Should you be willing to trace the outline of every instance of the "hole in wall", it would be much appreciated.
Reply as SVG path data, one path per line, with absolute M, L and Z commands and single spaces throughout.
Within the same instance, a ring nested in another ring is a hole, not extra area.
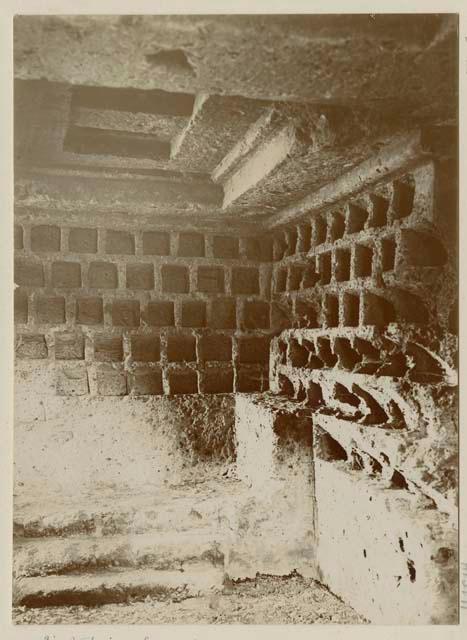
M 368 217 L 368 212 L 363 208 L 355 204 L 348 204 L 347 225 L 347 233 L 350 234 L 356 233 L 361 231 L 364 229 L 365 223 Z
M 286 251 L 285 255 L 290 256 L 295 254 L 297 246 L 297 228 L 291 228 L 286 231 Z
M 331 252 L 326 252 L 318 255 L 318 263 L 320 279 L 320 284 L 325 285 L 330 283 L 332 274 L 332 267 Z
M 364 245 L 355 245 L 355 254 L 354 269 L 355 277 L 368 277 L 372 275 L 373 252 L 371 248 Z
M 278 382 L 279 384 L 279 394 L 289 397 L 294 397 L 295 393 L 294 387 L 291 381 L 287 377 L 282 374 L 279 374 Z
M 340 383 L 336 383 L 334 389 L 334 395 L 335 399 L 342 403 L 350 405 L 358 408 L 360 405 L 360 399 L 354 394 L 348 390 L 345 386 Z
M 292 338 L 289 343 L 289 357 L 292 367 L 304 367 L 308 364 L 309 352 L 305 345 L 299 343 L 296 339 Z
M 373 194 L 370 196 L 371 204 L 371 213 L 369 221 L 369 226 L 373 228 L 381 227 L 387 224 L 387 213 L 389 206 L 389 201 L 385 198 Z
M 412 177 L 408 176 L 407 181 L 395 181 L 393 184 L 392 208 L 394 219 L 401 219 L 409 216 L 412 211 L 414 202 L 415 192 L 415 183 Z
M 395 470 L 391 478 L 390 483 L 390 488 L 397 490 L 408 490 L 408 485 L 406 480 L 402 473 L 396 470 Z
M 379 403 L 375 400 L 371 394 L 360 387 L 359 385 L 353 384 L 352 387 L 352 391 L 363 400 L 367 408 L 367 413 L 361 421 L 362 424 L 367 425 L 372 425 L 383 424 L 387 422 L 388 418 L 386 413 Z
M 350 278 L 350 273 L 351 255 L 349 250 L 345 249 L 337 249 L 335 255 L 335 277 L 338 282 L 348 281 Z
M 316 408 L 324 404 L 324 400 L 322 390 L 319 384 L 314 382 L 310 382 L 308 386 L 307 392 L 307 396 L 306 405 L 313 408 Z
M 396 243 L 394 238 L 386 238 L 382 240 L 381 248 L 382 270 L 384 272 L 390 271 L 394 270 L 395 266 L 396 250 Z
M 375 325 L 375 326 L 384 327 L 396 320 L 396 315 L 394 305 L 389 301 L 378 295 L 366 292 L 364 293 L 363 320 L 364 324 Z
M 346 461 L 349 459 L 344 448 L 329 434 L 323 430 L 317 431 L 316 448 L 317 457 L 325 461 L 332 462 L 341 460 Z
M 333 242 L 343 237 L 345 232 L 345 219 L 343 214 L 338 212 L 334 212 L 331 217 L 331 221 L 329 229 L 330 241 Z
M 299 226 L 298 233 L 298 251 L 308 253 L 311 247 L 311 224 L 303 224 Z
M 352 348 L 349 339 L 340 337 L 337 337 L 334 342 L 334 351 L 337 355 L 339 359 L 339 365 L 344 368 L 348 370 L 352 370 L 359 361 L 360 363 L 361 357 L 357 351 Z
M 318 245 L 322 244 L 326 242 L 327 230 L 327 225 L 325 220 L 320 216 L 316 216 L 312 222 L 312 237 L 314 245 Z
M 359 325 L 360 296 L 357 294 L 345 293 L 343 297 L 343 314 L 344 326 L 355 327 Z
M 318 355 L 328 368 L 334 367 L 338 360 L 338 357 L 332 352 L 330 340 L 328 338 L 320 337 L 317 340 Z
M 286 291 L 287 277 L 287 269 L 283 268 L 276 269 L 275 278 L 275 289 L 276 293 L 281 293 Z
M 339 323 L 339 313 L 338 300 L 337 296 L 331 295 L 327 295 L 325 298 L 325 321 L 327 327 L 337 327 Z
M 287 286 L 288 291 L 294 291 L 299 290 L 303 275 L 303 267 L 291 266 L 289 269 L 288 277 Z

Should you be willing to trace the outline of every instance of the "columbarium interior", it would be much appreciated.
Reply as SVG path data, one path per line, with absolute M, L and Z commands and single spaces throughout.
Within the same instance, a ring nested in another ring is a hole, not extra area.
M 358 16 L 20 16 L 15 18 L 15 292 L 15 463 L 13 604 L 22 610 L 75 605 L 91 606 L 147 599 L 196 599 L 257 576 L 303 576 L 322 584 L 369 622 L 389 624 L 455 623 L 457 619 L 457 372 L 458 292 L 457 21 L 452 15 Z

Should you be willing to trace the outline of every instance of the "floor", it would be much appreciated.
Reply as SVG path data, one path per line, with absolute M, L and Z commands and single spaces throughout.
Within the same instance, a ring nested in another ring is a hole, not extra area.
M 93 607 L 76 606 L 29 609 L 18 607 L 13 610 L 13 622 L 18 625 L 41 624 L 224 624 L 368 624 L 366 620 L 317 582 L 297 576 L 286 577 L 260 576 L 252 580 L 228 584 L 222 594 L 214 594 L 209 597 L 194 598 L 177 602 L 176 598 L 163 602 L 148 598 L 143 602 L 131 602 Z

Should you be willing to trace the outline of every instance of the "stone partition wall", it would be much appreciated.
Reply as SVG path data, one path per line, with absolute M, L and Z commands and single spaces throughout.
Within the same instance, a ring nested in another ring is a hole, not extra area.
M 317 562 L 322 581 L 371 620 L 386 623 L 454 622 L 457 618 L 457 504 L 458 438 L 457 413 L 457 206 L 455 200 L 455 166 L 449 161 L 429 161 L 387 177 L 369 191 L 276 231 L 274 238 L 273 314 L 284 330 L 274 339 L 271 352 L 271 390 L 313 410 L 314 487 L 316 503 Z

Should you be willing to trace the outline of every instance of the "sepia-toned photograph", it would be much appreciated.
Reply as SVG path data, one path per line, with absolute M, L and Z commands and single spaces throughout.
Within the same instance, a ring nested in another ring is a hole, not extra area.
M 451 13 L 82 15 L 16 15 L 13 20 L 14 146 L 14 283 L 6 283 L 14 296 L 14 468 L 11 620 L 16 625 L 459 625 L 458 411 L 459 243 L 459 14 Z

